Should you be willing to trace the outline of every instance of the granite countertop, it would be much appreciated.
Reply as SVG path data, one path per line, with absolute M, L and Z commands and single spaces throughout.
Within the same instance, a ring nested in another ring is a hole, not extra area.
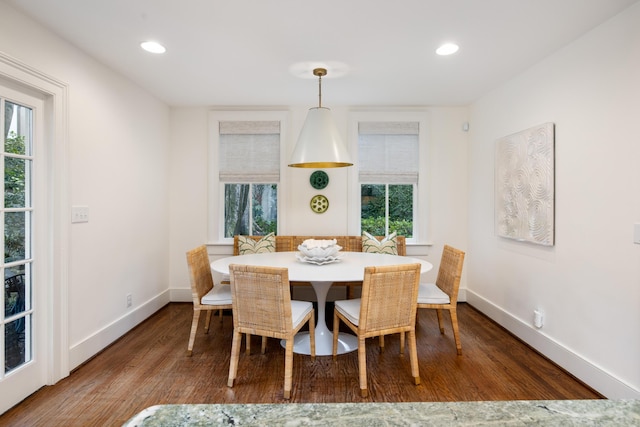
M 443 403 L 433 402 L 407 403 L 372 403 L 258 404 L 218 404 L 162 405 L 149 407 L 126 422 L 125 427 L 144 426 L 292 426 L 395 426 L 545 426 L 616 426 L 640 426 L 640 400 L 604 400 L 587 400 L 460 402 Z

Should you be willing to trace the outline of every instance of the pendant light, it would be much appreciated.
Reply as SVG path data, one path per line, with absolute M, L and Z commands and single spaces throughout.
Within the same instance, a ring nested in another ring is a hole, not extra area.
M 330 109 L 322 106 L 321 79 L 327 74 L 327 70 L 323 68 L 315 68 L 312 73 L 319 78 L 319 107 L 311 108 L 309 111 L 288 166 L 303 168 L 332 168 L 352 166 L 353 164 L 336 127 L 332 119 Z

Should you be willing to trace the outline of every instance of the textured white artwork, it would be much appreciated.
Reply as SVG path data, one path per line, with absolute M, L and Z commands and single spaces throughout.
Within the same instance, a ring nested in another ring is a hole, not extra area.
M 496 233 L 502 237 L 548 246 L 554 245 L 554 123 L 546 123 L 500 139 L 496 142 L 495 183 L 496 187 L 495 202 Z

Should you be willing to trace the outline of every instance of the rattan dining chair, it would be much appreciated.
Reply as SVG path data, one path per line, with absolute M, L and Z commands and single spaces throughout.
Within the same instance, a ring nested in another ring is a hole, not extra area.
M 441 310 L 449 310 L 455 342 L 458 356 L 462 354 L 457 315 L 457 301 L 459 288 L 463 266 L 465 252 L 447 245 L 445 245 L 442 254 L 438 273 L 436 283 L 420 283 L 417 302 L 418 309 L 435 309 L 437 314 L 438 321 L 441 334 L 444 334 L 443 320 Z
M 358 351 L 359 381 L 362 398 L 368 396 L 366 365 L 366 349 L 365 342 L 366 338 L 408 332 L 411 373 L 416 385 L 420 384 L 415 331 L 418 288 L 420 277 L 420 264 L 410 264 L 372 267 L 366 267 L 363 281 L 361 298 L 335 301 L 334 306 L 333 358 L 337 356 L 339 324 L 341 320 L 358 336 Z
M 189 271 L 193 302 L 193 316 L 188 348 L 188 356 L 191 356 L 198 327 L 201 311 L 207 311 L 205 322 L 205 334 L 208 333 L 212 314 L 216 310 L 232 309 L 232 306 L 230 286 L 226 285 L 220 285 L 214 286 L 209 259 L 206 246 L 202 245 L 187 252 L 187 262 Z
M 231 281 L 232 305 L 234 326 L 228 383 L 228 387 L 233 387 L 237 374 L 242 333 L 285 340 L 285 367 L 283 395 L 286 400 L 291 397 L 293 365 L 293 347 L 295 334 L 307 323 L 309 324 L 310 348 L 310 356 L 315 359 L 315 313 L 311 302 L 291 300 L 287 268 L 268 267 L 230 264 L 229 269 Z

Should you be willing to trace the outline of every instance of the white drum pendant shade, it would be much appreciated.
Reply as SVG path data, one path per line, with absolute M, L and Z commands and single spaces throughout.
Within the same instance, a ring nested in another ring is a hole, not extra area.
M 311 168 L 331 168 L 352 166 L 353 164 L 347 151 L 341 139 L 338 131 L 332 119 L 330 109 L 323 107 L 316 107 L 310 109 L 288 166 L 292 167 Z

